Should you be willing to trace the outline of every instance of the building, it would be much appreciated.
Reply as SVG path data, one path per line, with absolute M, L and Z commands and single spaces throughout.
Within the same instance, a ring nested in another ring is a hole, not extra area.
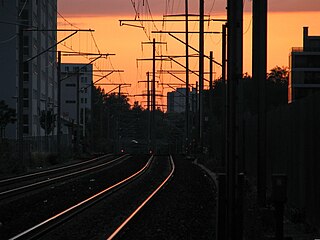
M 180 113 L 185 112 L 186 100 L 185 98 L 186 94 L 186 88 L 177 88 L 176 91 L 168 92 L 167 95 L 167 112 L 170 113 L 174 112 L 176 113 Z M 193 88 L 192 91 L 189 92 L 189 101 L 190 111 L 191 111 L 195 112 L 196 106 L 197 105 L 196 102 L 196 89 Z
M 293 48 L 289 58 L 289 71 L 288 98 L 288 102 L 290 103 L 298 99 L 306 96 L 316 91 L 320 91 L 320 36 L 308 36 L 308 27 L 303 27 L 303 47 L 297 48 Z
M 61 66 L 62 75 L 61 80 L 61 114 L 63 119 L 69 121 L 70 124 L 74 125 L 75 129 L 79 126 L 82 134 L 81 135 L 85 137 L 86 133 L 87 124 L 90 119 L 90 114 L 92 107 L 91 97 L 93 82 L 93 68 L 92 64 L 63 63 Z
M 0 4 L 0 69 L 1 73 L 0 80 L 0 99 L 5 101 L 11 108 L 18 109 L 19 85 L 19 80 L 23 81 L 23 136 L 28 139 L 40 137 L 46 134 L 43 128 L 41 128 L 39 116 L 42 111 L 51 111 L 56 113 L 57 99 L 56 54 L 55 47 L 49 51 L 45 51 L 50 47 L 55 45 L 57 41 L 57 35 L 55 30 L 57 29 L 57 0 L 45 1 L 47 0 L 32 0 L 28 1 L 16 0 L 2 1 Z M 6 132 L 6 137 L 13 138 L 18 138 L 17 123 L 7 127 Z M 23 55 L 23 67 L 19 69 L 19 54 Z M 24 31 L 21 38 L 19 34 L 19 30 Z M 18 76 L 23 72 L 23 78 Z M 56 134 L 56 129 L 52 132 Z

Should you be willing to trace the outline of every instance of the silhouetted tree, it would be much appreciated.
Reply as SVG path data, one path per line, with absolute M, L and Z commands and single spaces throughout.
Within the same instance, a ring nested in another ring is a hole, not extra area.
M 39 120 L 41 128 L 45 130 L 46 135 L 48 135 L 52 132 L 55 127 L 56 118 L 56 114 L 53 113 L 53 109 L 48 109 L 50 110 L 43 110 L 41 111 Z
M 115 93 L 110 93 L 112 94 L 105 94 L 104 97 L 104 103 L 111 115 L 120 114 L 121 114 L 130 110 L 129 98 L 127 96 L 123 95 L 119 95 Z
M 277 66 L 273 68 L 272 68 L 268 74 L 267 75 L 267 80 L 273 82 L 281 84 L 287 85 L 289 76 L 289 72 L 288 67 L 281 67 Z
M 135 101 L 133 106 L 132 109 L 133 111 L 138 112 L 142 112 L 142 109 L 141 104 L 140 106 L 138 101 Z
M 276 66 L 270 70 L 266 77 L 266 107 L 267 111 L 287 103 L 288 72 L 288 68 Z M 223 124 L 226 120 L 224 115 L 225 111 L 225 84 L 220 78 L 213 83 L 212 98 L 212 105 L 211 110 L 209 110 L 209 94 L 205 94 L 207 103 L 204 109 L 211 112 L 212 121 L 210 121 L 210 124 L 207 129 L 208 132 L 212 130 L 213 139 L 221 139 L 223 133 L 221 132 Z M 242 94 L 241 104 L 242 103 L 240 111 L 242 111 L 243 115 L 256 115 L 258 110 L 257 88 L 257 84 L 248 73 L 245 73 L 239 84 L 239 91 L 241 88 Z M 220 148 L 215 144 L 214 151 L 215 151 L 214 155 L 217 156 L 221 155 Z M 207 140 L 206 144 L 210 145 L 210 140 Z M 204 116 L 211 116 L 208 112 Z
M 10 123 L 14 123 L 16 120 L 16 114 L 15 109 L 9 108 L 9 106 L 4 102 L 6 101 L 2 100 L 0 102 L 0 141 L 4 136 L 6 126 Z
M 273 68 L 272 68 L 268 74 L 267 75 L 267 110 L 272 110 L 270 109 L 275 108 L 281 105 L 287 104 L 288 100 L 288 84 L 289 72 L 287 67 L 281 67 L 277 66 Z
M 107 112 L 106 107 L 104 103 L 104 98 L 105 92 L 101 87 L 97 87 L 93 86 L 92 89 L 92 107 L 91 114 L 90 129 L 89 133 L 90 137 L 90 141 L 89 144 L 92 151 L 97 152 L 106 152 L 110 151 L 108 143 L 108 125 L 109 125 Z

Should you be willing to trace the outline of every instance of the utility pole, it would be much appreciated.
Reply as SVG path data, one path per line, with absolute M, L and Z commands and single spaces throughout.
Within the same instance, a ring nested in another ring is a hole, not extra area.
M 18 141 L 18 146 L 19 158 L 22 164 L 24 165 L 24 156 L 23 135 L 23 82 L 23 78 L 24 64 L 28 63 L 24 63 L 23 56 L 23 28 L 25 28 L 21 25 L 18 26 L 19 30 L 19 72 L 18 91 L 17 121 L 18 127 L 17 129 Z
M 185 61 L 186 67 L 186 74 L 185 79 L 186 83 L 185 84 L 186 88 L 185 115 L 185 134 L 186 154 L 190 153 L 189 152 L 189 105 L 189 17 L 188 0 L 185 0 L 185 45 L 186 57 Z
M 152 60 L 152 74 L 151 95 L 151 143 L 152 151 L 154 154 L 156 145 L 155 138 L 155 131 L 156 127 L 155 120 L 156 100 L 156 61 L 158 60 L 162 61 L 165 60 L 161 58 L 159 59 L 156 58 L 156 45 L 159 44 L 166 44 L 166 42 L 157 42 L 154 37 L 152 42 L 142 42 L 142 44 L 152 44 L 152 59 L 136 59 L 139 60 Z
M 213 51 L 210 51 L 209 67 L 209 88 L 211 92 L 213 89 Z
M 138 82 L 145 82 L 147 85 L 147 90 L 146 94 L 142 94 L 138 96 L 147 96 L 147 103 L 148 119 L 148 123 L 147 140 L 147 147 L 148 152 L 150 151 L 150 147 L 151 129 L 151 123 L 150 108 L 151 104 L 150 103 L 150 71 L 146 72 L 147 80 L 141 81 Z
M 237 209 L 237 177 L 238 173 L 237 169 L 239 160 L 239 90 L 238 92 L 239 82 L 242 78 L 243 64 L 243 2 L 241 1 L 227 0 L 228 34 L 228 43 L 227 47 L 228 51 L 228 66 L 227 70 L 228 80 L 228 103 L 229 107 L 228 112 L 228 140 L 227 149 L 228 153 L 227 170 L 228 215 L 227 226 L 228 240 L 242 239 L 242 236 L 237 236 L 237 216 L 238 218 Z
M 199 140 L 199 144 L 201 148 L 201 152 L 202 152 L 203 142 L 203 102 L 204 76 L 204 0 L 199 0 L 200 5 L 199 6 L 200 15 L 199 22 L 199 73 L 199 100 L 198 104 L 199 114 L 198 118 L 199 126 L 199 130 L 198 128 L 199 134 L 198 136 Z
M 142 27 L 137 25 L 134 25 L 130 22 L 151 22 L 149 21 L 156 22 L 180 22 L 185 21 L 185 31 L 181 32 L 182 31 L 152 31 L 152 33 L 159 33 L 161 34 L 166 33 L 173 38 L 184 44 L 186 48 L 185 61 L 185 66 L 181 64 L 177 61 L 169 57 L 173 61 L 184 68 L 186 73 L 186 88 L 185 111 L 185 134 L 186 146 L 189 146 L 190 137 L 189 135 L 190 131 L 189 122 L 189 112 L 190 108 L 189 91 L 189 72 L 195 74 L 195 71 L 190 71 L 189 66 L 189 59 L 190 55 L 188 53 L 190 48 L 195 51 L 200 53 L 200 50 L 196 49 L 189 45 L 189 33 L 202 33 L 202 42 L 204 46 L 204 22 L 217 21 L 225 23 L 226 19 L 204 19 L 204 0 L 200 0 L 200 6 L 202 6 L 202 18 L 200 17 L 202 25 L 202 31 L 192 32 L 189 31 L 189 22 L 199 22 L 199 19 L 190 19 L 189 16 L 198 16 L 196 15 L 189 15 L 188 0 L 185 0 L 185 14 L 171 15 L 163 15 L 164 19 L 155 19 L 149 20 L 151 19 L 139 20 L 120 20 L 120 27 L 125 25 L 135 27 Z M 175 33 L 185 33 L 185 42 L 172 34 Z M 168 19 L 168 17 L 184 17 L 184 19 Z M 200 76 L 198 77 L 202 79 L 202 91 L 203 89 L 203 79 L 204 81 L 203 73 L 202 69 L 202 77 Z M 208 33 L 216 33 L 221 34 L 221 32 L 205 32 Z M 204 55 L 204 51 L 202 51 L 203 58 L 204 57 L 210 58 Z M 213 60 L 217 64 L 221 67 L 221 64 Z
M 150 72 L 147 72 L 147 108 L 150 112 Z
M 209 153 L 212 158 L 214 144 L 213 129 L 213 88 L 213 70 L 214 72 L 213 65 L 213 51 L 210 51 L 209 73 L 209 109 L 208 118 L 209 116 L 208 127 L 206 127 L 210 130 L 209 133 Z
M 155 87 L 156 79 L 156 73 L 155 75 L 156 67 L 156 43 L 155 38 L 153 38 L 153 42 L 152 44 L 153 48 L 152 58 L 153 56 L 152 67 L 152 99 L 152 107 L 153 115 L 152 117 L 153 121 L 152 121 L 154 125 L 154 112 L 156 108 L 156 85 Z
M 256 83 L 258 96 L 258 118 L 257 141 L 257 200 L 258 204 L 262 207 L 266 205 L 266 180 L 267 182 L 266 169 L 267 165 L 266 158 L 266 81 L 267 71 L 266 67 L 267 63 L 267 0 L 260 0 L 258 1 L 253 1 L 253 46 L 252 67 L 253 79 Z
M 154 37 L 153 39 L 153 51 L 152 72 L 153 76 L 152 81 L 152 111 L 151 120 L 152 124 L 151 139 L 151 143 L 153 151 L 152 150 L 153 154 L 156 152 L 155 131 L 156 126 L 155 122 L 155 118 L 156 102 L 156 87 L 155 85 L 156 81 L 156 77 L 155 73 L 156 69 L 156 47 L 156 42 Z
M 226 69 L 227 61 L 226 57 L 227 53 L 227 40 L 226 31 L 227 25 L 223 23 L 222 28 L 222 75 L 223 92 L 222 90 L 223 107 L 223 111 L 222 132 L 222 137 L 223 135 L 222 142 L 222 150 L 221 148 L 222 161 L 223 167 L 226 167 L 227 157 L 226 149 L 227 147 L 227 125 L 228 99 L 227 90 L 226 73 Z
M 150 107 L 150 73 L 148 70 L 147 75 L 147 101 L 148 117 L 148 152 L 150 151 L 151 137 L 151 124 Z
M 61 106 L 61 51 L 58 51 L 58 55 L 57 72 L 57 79 L 58 83 L 57 90 L 57 102 L 58 106 Z M 61 107 L 58 107 L 57 110 L 57 152 L 60 158 L 61 146 Z

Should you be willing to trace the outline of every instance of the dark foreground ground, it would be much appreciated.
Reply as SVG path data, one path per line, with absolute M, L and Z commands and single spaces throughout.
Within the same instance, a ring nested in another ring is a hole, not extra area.
M 215 213 L 216 193 L 215 186 L 211 178 L 200 168 L 190 161 L 180 156 L 175 158 L 176 170 L 173 178 L 167 186 L 157 194 L 153 200 L 129 224 L 119 235 L 116 239 L 207 239 L 215 239 L 215 221 L 216 217 Z

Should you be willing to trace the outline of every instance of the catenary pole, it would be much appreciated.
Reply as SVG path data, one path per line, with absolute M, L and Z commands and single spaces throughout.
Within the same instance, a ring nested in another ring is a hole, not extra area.
M 198 133 L 199 140 L 199 144 L 202 149 L 203 145 L 203 116 L 203 99 L 204 79 L 204 0 L 199 0 L 199 9 L 200 13 L 199 18 L 199 47 L 199 100 L 198 104 L 199 114 L 198 118 L 199 126 L 199 130 L 198 128 L 199 134 Z
M 186 68 L 186 75 L 185 79 L 186 85 L 186 92 L 185 111 L 185 135 L 186 153 L 190 152 L 189 151 L 189 18 L 188 14 L 189 14 L 188 4 L 188 0 L 185 0 L 185 46 L 186 56 L 185 60 Z
M 267 71 L 266 67 L 267 63 L 267 0 L 260 0 L 258 1 L 253 1 L 253 32 L 252 67 L 253 79 L 256 83 L 258 96 L 258 118 L 257 141 L 257 201 L 260 206 L 265 206 L 266 204 L 266 158 L 266 79 Z
M 58 83 L 57 90 L 57 102 L 58 106 L 57 111 L 57 152 L 59 155 L 60 158 L 61 144 L 61 51 L 58 51 L 58 55 L 57 72 L 57 79 Z
M 24 82 L 23 77 L 24 65 L 28 63 L 24 63 L 23 56 L 23 26 L 20 25 L 18 26 L 19 30 L 19 75 L 18 88 L 18 92 L 17 121 L 18 126 L 17 130 L 18 142 L 18 151 L 19 159 L 24 166 L 24 160 L 23 137 L 23 80 Z
M 227 31 L 228 41 L 227 48 L 228 64 L 227 68 L 228 90 L 228 140 L 227 149 L 228 153 L 227 170 L 227 179 L 228 209 L 227 226 L 228 240 L 242 239 L 242 236 L 237 236 L 237 204 L 236 197 L 237 193 L 236 189 L 238 169 L 237 170 L 239 159 L 239 83 L 242 78 L 243 58 L 243 2 L 241 1 L 228 0 L 227 3 L 228 26 Z

